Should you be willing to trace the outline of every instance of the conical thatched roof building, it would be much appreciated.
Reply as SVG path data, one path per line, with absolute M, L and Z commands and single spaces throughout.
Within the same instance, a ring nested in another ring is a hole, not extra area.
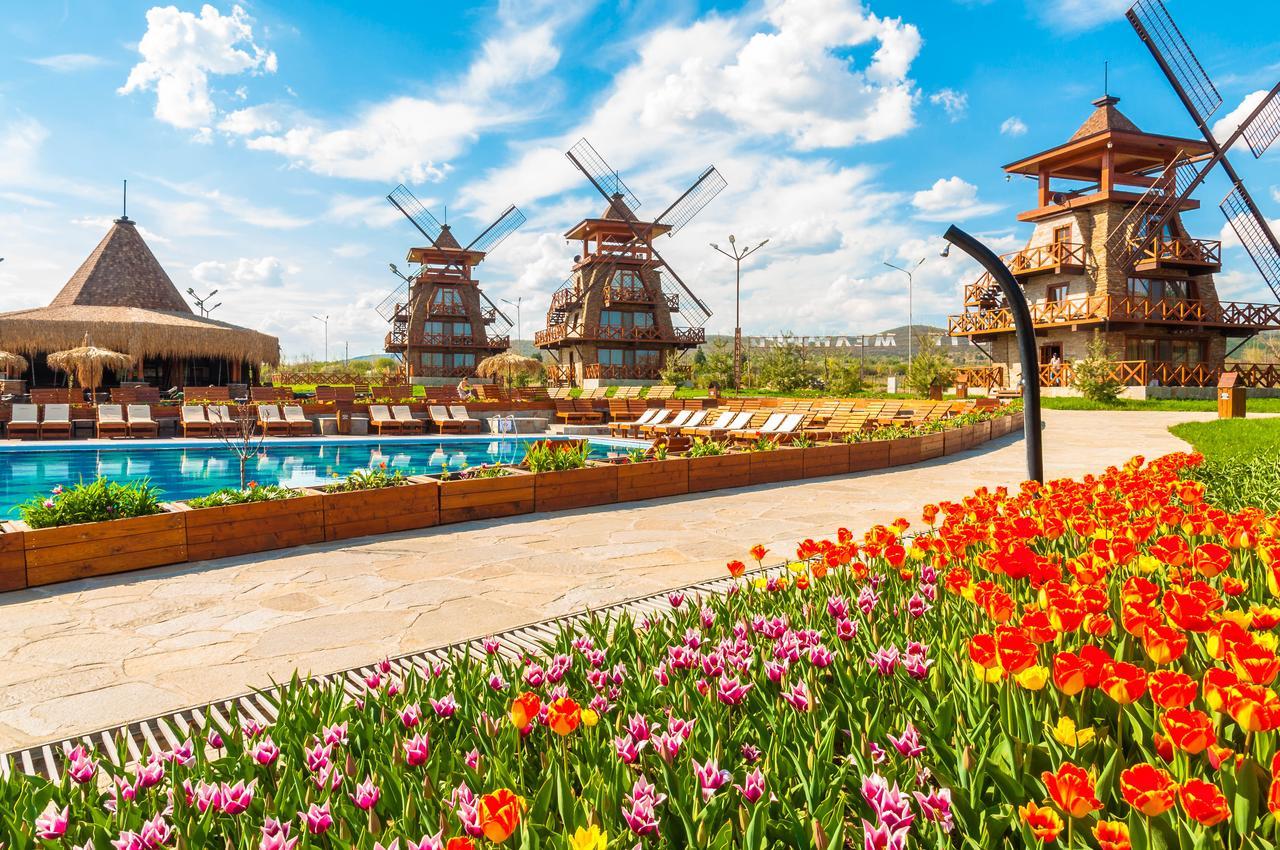
M 0 349 L 22 353 L 31 359 L 33 380 L 38 384 L 54 381 L 44 362 L 47 353 L 80 345 L 87 335 L 95 345 L 133 355 L 140 365 L 133 379 L 168 385 L 238 382 L 251 379 L 251 374 L 261 363 L 276 365 L 279 361 L 278 338 L 194 314 L 143 239 L 133 221 L 124 217 L 115 220 L 110 230 L 47 307 L 0 313 Z

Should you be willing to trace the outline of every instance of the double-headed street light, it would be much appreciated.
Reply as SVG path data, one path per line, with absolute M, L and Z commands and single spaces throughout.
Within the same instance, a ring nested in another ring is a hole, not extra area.
M 904 273 L 908 279 L 908 308 L 909 312 L 908 331 L 908 345 L 907 362 L 911 361 L 913 353 L 912 347 L 914 332 L 913 309 L 913 273 L 924 263 L 926 258 L 922 257 L 916 264 L 909 269 L 903 268 L 885 261 L 883 265 Z
M 312 318 L 323 323 L 324 327 L 324 362 L 328 364 L 329 358 L 329 342 L 328 335 L 329 315 L 326 314 L 325 316 L 313 315 Z
M 509 305 L 515 307 L 517 314 L 516 339 L 518 342 L 521 338 L 521 330 L 522 328 L 521 313 L 522 295 L 513 301 L 503 298 L 500 300 Z
M 733 366 L 733 384 L 735 392 L 741 390 L 741 368 L 742 356 L 740 314 L 740 277 L 741 261 L 757 251 L 769 242 L 768 237 L 752 248 L 743 250 L 736 247 L 735 236 L 730 234 L 728 238 L 731 247 L 729 251 L 722 250 L 717 243 L 710 243 L 710 247 L 733 260 L 735 264 L 735 324 Z

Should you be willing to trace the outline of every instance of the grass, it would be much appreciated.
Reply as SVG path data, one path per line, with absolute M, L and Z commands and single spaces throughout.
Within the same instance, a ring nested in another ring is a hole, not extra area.
M 1210 502 L 1228 511 L 1237 511 L 1251 504 L 1267 512 L 1280 511 L 1280 419 L 1236 420 L 1184 423 L 1171 427 L 1171 433 L 1185 440 L 1206 457 L 1205 465 L 1191 471 L 1188 476 L 1205 483 Z
M 1215 399 L 1173 399 L 1119 400 L 1114 404 L 1104 404 L 1077 397 L 1043 397 L 1042 405 L 1045 409 L 1068 410 L 1177 411 L 1195 411 L 1212 412 L 1217 410 L 1217 403 Z M 1247 411 L 1254 413 L 1280 413 L 1280 398 L 1247 398 Z
M 1276 451 L 1280 446 L 1280 419 L 1235 419 L 1209 422 L 1182 423 L 1169 428 L 1172 434 L 1190 443 L 1209 460 L 1253 459 Z

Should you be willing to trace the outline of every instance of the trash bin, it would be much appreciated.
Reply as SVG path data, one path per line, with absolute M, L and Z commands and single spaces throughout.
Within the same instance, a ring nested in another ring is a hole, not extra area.
M 955 385 L 955 399 L 967 399 L 969 387 L 967 382 L 959 381 Z
M 1219 379 L 1217 387 L 1218 407 L 1218 418 L 1223 419 L 1246 418 L 1246 387 L 1238 385 L 1239 374 L 1235 372 L 1223 372 Z

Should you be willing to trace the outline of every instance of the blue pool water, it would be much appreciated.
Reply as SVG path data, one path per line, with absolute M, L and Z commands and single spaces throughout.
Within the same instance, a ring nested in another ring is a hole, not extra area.
M 16 506 L 37 494 L 45 494 L 57 484 L 68 485 L 102 476 L 117 482 L 148 479 L 163 491 L 163 500 L 174 501 L 203 495 L 223 487 L 239 487 L 238 459 L 219 441 L 182 441 L 153 444 L 32 446 L 0 449 L 0 515 L 17 516 Z M 386 463 L 388 470 L 400 470 L 406 475 L 440 473 L 446 466 L 452 471 L 483 464 L 520 462 L 527 443 L 536 438 L 503 436 L 494 438 L 351 439 L 270 440 L 263 444 L 263 456 L 248 461 L 246 477 L 259 483 L 299 487 L 320 485 L 354 470 Z M 592 439 L 592 456 L 600 458 L 625 451 L 636 442 Z

